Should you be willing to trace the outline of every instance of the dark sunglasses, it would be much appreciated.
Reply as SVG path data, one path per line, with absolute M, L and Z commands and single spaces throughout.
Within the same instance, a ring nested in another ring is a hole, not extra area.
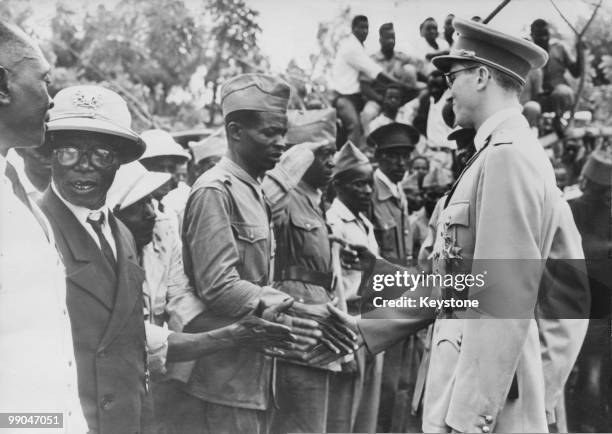
M 455 80 L 455 75 L 459 72 L 465 71 L 477 68 L 481 65 L 473 65 L 475 66 L 471 66 L 459 69 L 446 73 L 444 73 L 444 77 L 446 81 L 447 85 L 449 89 L 451 88 Z
M 54 152 L 55 157 L 59 164 L 66 167 L 70 167 L 79 163 L 84 155 L 88 155 L 89 163 L 94 167 L 100 169 L 107 169 L 113 165 L 116 161 L 116 153 L 110 149 L 100 148 L 86 149 L 88 150 L 70 146 L 64 146 L 55 149 Z

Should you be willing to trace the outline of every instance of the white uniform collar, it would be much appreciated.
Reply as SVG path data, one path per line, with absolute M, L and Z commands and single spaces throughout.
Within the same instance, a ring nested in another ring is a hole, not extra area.
M 393 183 L 380 169 L 381 168 L 377 168 L 374 173 L 374 177 L 375 176 L 388 188 L 390 192 L 394 197 L 398 199 L 400 198 L 400 194 L 398 185 Z
M 478 130 L 474 139 L 474 144 L 477 152 L 484 146 L 487 139 L 498 126 L 508 119 L 521 114 L 521 110 L 519 106 L 515 106 L 501 110 L 490 116 L 485 120 Z

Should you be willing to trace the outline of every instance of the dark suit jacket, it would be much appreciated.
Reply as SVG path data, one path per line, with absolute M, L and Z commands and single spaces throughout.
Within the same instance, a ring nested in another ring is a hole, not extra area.
M 80 400 L 90 431 L 102 433 L 135 433 L 144 431 L 141 419 L 146 400 L 145 383 L 146 356 L 142 290 L 144 272 L 138 264 L 133 237 L 127 228 L 110 214 L 109 222 L 117 247 L 117 273 L 115 274 L 102 255 L 101 250 L 72 213 L 50 188 L 46 190 L 40 206 L 47 216 L 54 232 L 58 248 L 63 258 L 67 279 L 67 304 L 71 320 L 77 369 Z

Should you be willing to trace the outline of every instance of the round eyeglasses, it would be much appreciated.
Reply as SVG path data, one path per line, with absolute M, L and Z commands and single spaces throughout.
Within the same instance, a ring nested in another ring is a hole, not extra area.
M 87 155 L 89 163 L 94 167 L 100 169 L 107 169 L 113 165 L 116 160 L 116 156 L 115 152 L 109 149 L 101 148 L 85 149 L 69 146 L 64 146 L 55 149 L 54 152 L 55 157 L 59 164 L 66 167 L 70 167 L 79 163 L 83 155 Z
M 474 69 L 479 67 L 481 65 L 473 65 L 475 66 L 471 66 L 455 70 L 456 71 L 451 71 L 447 73 L 444 73 L 444 75 L 447 85 L 449 89 L 451 88 L 455 80 L 455 74 L 456 74 L 463 71 Z

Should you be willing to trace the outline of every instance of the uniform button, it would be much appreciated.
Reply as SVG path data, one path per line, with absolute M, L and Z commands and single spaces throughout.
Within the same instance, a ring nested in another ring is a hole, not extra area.
M 110 395 L 105 395 L 102 399 L 100 403 L 102 409 L 107 410 L 111 408 L 113 404 L 114 399 L 113 395 L 108 394 Z
M 490 427 L 485 425 L 481 427 L 482 432 L 485 433 L 489 433 L 490 431 Z
M 298 301 L 301 303 L 304 303 L 304 299 L 302 298 L 301 297 Z
M 310 224 L 306 224 L 306 228 L 310 228 L 311 225 Z
M 491 424 L 493 421 L 493 417 L 490 415 L 486 415 L 485 417 L 485 421 L 487 424 Z
M 405 235 L 408 235 L 409 233 L 408 229 L 407 231 L 406 229 L 404 232 Z

